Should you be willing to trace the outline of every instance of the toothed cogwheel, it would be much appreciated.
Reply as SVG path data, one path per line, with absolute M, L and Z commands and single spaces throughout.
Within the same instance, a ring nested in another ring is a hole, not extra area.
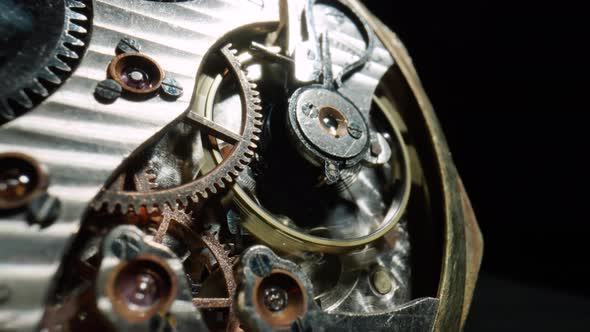
M 8 0 L 0 2 L 0 77 L 4 78 L 0 83 L 0 125 L 25 113 L 53 92 L 58 86 L 64 82 L 80 60 L 86 46 L 85 40 L 88 33 L 90 8 L 90 0 Z
M 235 76 L 239 84 L 242 103 L 242 115 L 243 123 L 240 135 L 228 131 L 213 121 L 199 115 L 190 113 L 189 118 L 200 129 L 211 137 L 222 139 L 233 146 L 222 162 L 208 172 L 199 176 L 192 181 L 168 188 L 160 188 L 153 190 L 126 191 L 115 183 L 107 188 L 103 189 L 92 205 L 96 210 L 100 209 L 106 205 L 109 211 L 113 213 L 118 206 L 124 211 L 131 209 L 137 211 L 143 206 L 150 212 L 162 209 L 163 203 L 173 208 L 178 205 L 186 208 L 191 201 L 195 203 L 226 188 L 247 166 L 254 155 L 262 123 L 259 119 L 262 117 L 260 104 L 259 93 L 255 90 L 256 85 L 248 80 L 236 55 L 237 51 L 231 48 L 231 43 L 220 49 L 221 53 L 229 65 L 229 69 Z
M 193 228 L 194 219 L 191 214 L 178 207 L 172 208 L 164 206 L 161 213 L 162 217 L 159 222 L 157 230 L 154 235 L 154 241 L 161 244 L 166 235 L 170 232 L 183 238 L 191 253 L 186 259 L 192 262 L 191 266 L 198 265 L 200 269 L 188 269 L 187 274 L 192 285 L 209 285 L 203 289 L 193 294 L 193 304 L 202 311 L 213 310 L 227 310 L 227 314 L 222 331 L 231 332 L 240 331 L 238 319 L 233 305 L 237 284 L 233 272 L 234 265 L 238 257 L 231 256 L 231 252 L 219 241 L 217 232 L 205 232 L 197 234 Z M 199 272 L 201 268 L 207 270 L 205 279 L 193 279 Z M 224 281 L 219 285 L 217 280 L 208 280 L 220 276 Z M 222 294 L 216 290 L 211 291 L 218 286 L 222 287 Z M 208 253 L 202 252 L 204 248 L 208 249 Z

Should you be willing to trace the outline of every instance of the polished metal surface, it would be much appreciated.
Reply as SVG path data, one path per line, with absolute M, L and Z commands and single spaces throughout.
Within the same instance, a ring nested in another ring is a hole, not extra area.
M 186 93 L 172 103 L 157 97 L 140 103 L 120 98 L 114 104 L 103 104 L 95 100 L 93 93 L 95 86 L 106 77 L 106 66 L 114 55 L 117 43 L 124 37 L 133 37 L 143 44 L 143 52 L 156 59 L 165 71 L 172 74 L 187 91 L 192 91 L 201 59 L 211 46 L 227 33 L 243 25 L 278 20 L 278 12 L 271 2 L 262 7 L 251 1 L 208 1 L 172 3 L 132 0 L 128 1 L 98 0 L 94 2 L 93 33 L 86 53 L 77 69 L 62 87 L 31 112 L 3 126 L 0 130 L 0 152 L 20 152 L 35 156 L 48 170 L 50 181 L 48 193 L 60 199 L 63 212 L 54 224 L 44 229 L 29 225 L 22 213 L 2 216 L 0 223 L 0 240 L 6 247 L 0 253 L 0 286 L 9 290 L 7 298 L 0 306 L 0 330 L 32 330 L 40 320 L 49 291 L 68 243 L 77 230 L 88 204 L 111 175 L 128 156 L 189 108 L 192 93 Z
M 354 105 L 335 92 L 319 87 L 311 87 L 294 93 L 291 102 L 293 107 L 290 111 L 291 126 L 298 126 L 301 133 L 301 138 L 309 142 L 322 153 L 328 154 L 331 158 L 344 159 L 354 158 L 366 149 L 369 135 L 368 127 L 363 117 Z M 359 136 L 350 135 L 348 127 L 352 124 L 357 124 Z M 328 129 L 326 123 L 329 120 L 335 121 L 333 129 Z M 324 114 L 325 109 L 341 116 L 341 118 L 336 118 L 336 115 Z M 304 107 L 316 107 L 311 113 L 305 111 Z M 292 123 L 295 116 L 296 123 Z

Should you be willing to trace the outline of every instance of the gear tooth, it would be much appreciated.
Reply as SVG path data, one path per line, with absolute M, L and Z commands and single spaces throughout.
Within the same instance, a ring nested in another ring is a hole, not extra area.
M 218 191 L 216 187 L 215 186 L 214 184 L 212 187 L 211 185 L 208 189 L 207 187 L 207 191 L 213 195 L 215 195 L 217 192 Z
M 75 32 L 82 34 L 87 34 L 87 29 L 79 25 L 72 22 L 70 22 L 68 26 L 68 31 Z
M 251 158 L 247 157 L 243 157 L 243 158 L 239 160 L 239 162 L 244 168 L 248 166 L 251 161 Z
M 206 191 L 198 192 L 196 193 L 197 197 L 197 201 L 194 202 L 197 202 L 198 200 L 198 198 L 199 196 L 203 198 L 203 199 L 207 199 L 209 197 L 207 191 L 205 190 Z
M 66 0 L 66 6 L 70 8 L 85 8 L 86 6 L 84 3 L 76 0 Z
M 68 72 L 71 71 L 71 67 L 60 59 L 56 57 L 55 57 L 53 58 L 52 58 L 48 65 L 49 67 L 56 68 L 60 70 Z
M 42 96 L 43 97 L 47 97 L 49 93 L 48 94 L 48 90 L 36 79 L 33 79 L 32 83 L 30 87 L 31 91 L 38 95 Z
M 48 68 L 45 67 L 40 71 L 38 73 L 39 78 L 43 78 L 45 80 L 57 85 L 58 84 L 60 84 L 62 82 L 60 78 Z
M 220 191 L 224 190 L 226 187 L 225 179 L 225 175 L 224 174 L 215 184 L 216 188 Z
M 26 94 L 24 90 L 21 90 L 14 94 L 9 97 L 12 99 L 22 106 L 26 108 L 31 108 L 33 107 L 33 103 L 29 96 Z
M 255 83 L 249 82 L 249 84 L 250 88 L 254 90 L 255 89 L 257 88 L 257 84 Z
M 91 206 L 92 210 L 97 211 L 101 209 L 104 205 L 106 203 L 96 200 L 95 200 L 90 203 L 90 208 Z
M 160 212 L 160 207 L 157 205 L 151 204 L 153 205 L 149 205 L 145 206 L 145 207 L 149 214 L 150 213 L 156 213 Z
M 176 208 L 177 210 L 180 206 L 184 207 L 186 207 L 190 204 L 191 198 L 191 197 L 185 196 L 178 196 L 175 203 Z
M 65 34 L 63 43 L 67 43 L 71 45 L 78 46 L 84 46 L 84 42 L 83 42 L 79 39 L 69 34 Z
M 75 11 L 70 8 L 68 8 L 66 9 L 66 13 L 67 17 L 71 20 L 86 21 L 87 21 L 87 17 L 84 15 Z
M 119 205 L 118 203 L 115 203 L 111 204 L 107 204 L 106 208 L 108 213 L 110 214 L 114 214 L 116 210 L 118 205 Z
M 78 54 L 68 48 L 62 44 L 63 45 L 58 46 L 57 50 L 56 51 L 57 54 L 60 55 L 73 59 L 77 59 L 79 58 Z
M 239 171 L 235 169 L 231 171 L 230 170 L 231 175 L 232 175 L 237 178 L 239 175 Z
M 15 118 L 15 113 L 11 106 L 9 104 L 7 100 L 0 99 L 0 121 L 5 122 L 9 121 Z

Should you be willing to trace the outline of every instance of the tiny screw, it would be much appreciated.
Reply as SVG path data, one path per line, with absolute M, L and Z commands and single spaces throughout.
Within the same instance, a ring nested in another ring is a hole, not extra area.
M 363 133 L 361 126 L 356 123 L 353 122 L 348 125 L 348 133 L 351 134 L 349 135 L 355 139 L 358 139 L 362 137 Z
M 370 151 L 372 156 L 377 157 L 383 152 L 383 150 L 379 142 L 376 141 L 371 143 Z
M 115 256 L 123 260 L 129 260 L 135 258 L 140 251 L 139 245 L 136 239 L 126 234 L 121 234 L 111 245 L 111 250 Z
M 264 277 L 271 273 L 272 269 L 271 262 L 269 257 L 263 254 L 258 254 L 251 258 L 249 265 L 253 273 L 260 277 Z
M 301 108 L 302 112 L 307 116 L 308 116 L 311 118 L 317 118 L 319 114 L 319 112 L 318 108 L 314 104 L 307 102 L 301 106 Z
M 117 45 L 116 50 L 117 54 L 126 53 L 139 53 L 141 49 L 141 44 L 140 46 L 139 42 L 134 39 L 128 38 L 122 38 Z
M 58 198 L 51 196 L 46 193 L 44 193 L 32 199 L 27 208 L 27 213 L 28 219 L 31 224 L 37 224 L 43 227 L 47 227 L 58 218 L 61 210 L 61 203 Z
M 95 97 L 100 101 L 105 103 L 109 103 L 114 102 L 117 98 L 121 96 L 122 91 L 122 87 L 115 81 L 111 79 L 107 79 L 98 83 L 95 89 Z
M 381 268 L 377 268 L 371 275 L 371 282 L 376 291 L 381 295 L 385 295 L 391 292 L 393 288 L 392 284 L 392 280 L 389 274 L 385 269 Z
M 163 97 L 166 97 L 172 99 L 176 99 L 180 97 L 183 93 L 183 89 L 180 83 L 172 77 L 166 76 L 162 82 L 161 87 L 161 91 L 163 95 Z

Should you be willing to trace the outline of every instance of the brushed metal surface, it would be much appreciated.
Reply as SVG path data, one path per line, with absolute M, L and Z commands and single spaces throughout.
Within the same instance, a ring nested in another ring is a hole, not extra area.
M 48 192 L 62 202 L 62 212 L 55 224 L 43 229 L 28 224 L 23 213 L 0 216 L 0 239 L 4 250 L 0 252 L 0 284 L 6 295 L 0 305 L 0 331 L 26 331 L 34 329 L 43 314 L 45 301 L 69 241 L 79 228 L 81 219 L 89 203 L 112 173 L 120 166 L 125 159 L 189 108 L 201 59 L 214 44 L 229 32 L 241 26 L 278 20 L 278 9 L 275 4 L 244 0 L 223 1 L 203 0 L 179 3 L 169 3 L 134 0 L 95 0 L 92 34 L 87 51 L 77 69 L 63 86 L 34 110 L 0 128 L 0 152 L 19 152 L 31 155 L 47 168 L 50 180 Z M 109 105 L 98 103 L 92 95 L 96 84 L 106 78 L 106 69 L 118 42 L 123 37 L 133 37 L 143 45 L 142 51 L 157 60 L 163 69 L 181 83 L 185 90 L 185 94 L 173 103 L 157 97 L 141 102 L 120 99 Z

